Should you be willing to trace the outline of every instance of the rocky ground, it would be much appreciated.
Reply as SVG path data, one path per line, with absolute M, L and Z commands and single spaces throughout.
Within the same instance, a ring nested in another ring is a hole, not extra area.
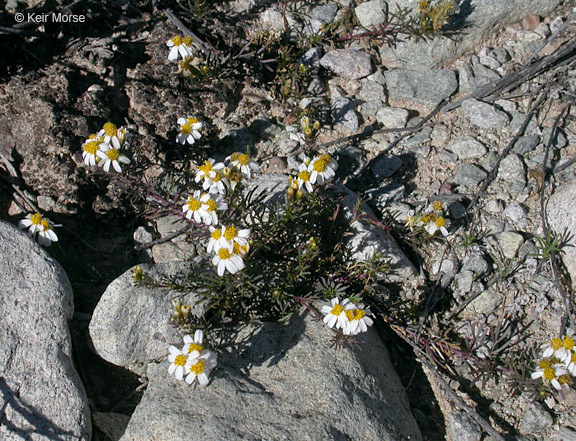
M 0 58 L 0 164 L 1 170 L 0 217 L 15 225 L 34 205 L 58 224 L 59 242 L 46 250 L 62 265 L 72 285 L 75 312 L 71 324 L 74 363 L 85 388 L 92 415 L 94 440 L 119 439 L 133 413 L 125 439 L 143 439 L 140 431 L 167 430 L 160 423 L 150 422 L 150 415 L 164 416 L 177 425 L 183 422 L 153 403 L 174 398 L 158 379 L 162 351 L 177 335 L 168 322 L 171 306 L 152 293 L 147 297 L 125 285 L 131 266 L 141 263 L 172 265 L 197 258 L 196 244 L 176 217 L 155 216 L 131 198 L 126 179 L 83 165 L 80 145 L 107 121 L 130 127 L 132 163 L 126 173 L 167 190 L 175 177 L 193 172 L 193 163 L 206 154 L 220 160 L 234 151 L 250 150 L 262 167 L 264 182 L 295 171 L 305 151 L 326 152 L 339 159 L 337 180 L 360 196 L 387 232 L 379 244 L 404 263 L 403 282 L 393 281 L 399 306 L 385 312 L 378 327 L 407 396 L 408 405 L 424 440 L 503 439 L 571 440 L 576 439 L 575 388 L 552 393 L 530 377 L 540 353 L 539 346 L 565 332 L 575 332 L 573 288 L 576 272 L 574 240 L 576 126 L 574 119 L 576 31 L 571 2 L 511 1 L 503 11 L 488 2 L 474 7 L 462 1 L 442 35 L 415 42 L 396 39 L 393 23 L 384 26 L 383 2 L 269 2 L 238 0 L 231 2 L 195 2 L 185 7 L 173 2 L 79 2 L 70 11 L 88 15 L 88 25 L 69 24 L 14 25 L 14 11 L 49 11 L 64 7 L 60 2 L 9 2 L 0 14 L 2 36 Z M 390 412 L 385 396 L 365 394 L 360 372 L 373 362 L 359 356 L 347 358 L 333 372 L 311 362 L 318 374 L 341 379 L 339 369 L 354 372 L 351 389 L 365 408 L 357 409 L 348 424 L 370 421 L 368 432 L 341 433 L 330 425 L 332 439 L 382 438 L 380 423 L 371 421 L 370 412 Z M 269 391 L 286 378 L 272 375 L 249 349 L 245 358 L 254 364 L 254 383 L 231 377 L 233 371 L 247 368 L 224 355 L 223 385 L 198 405 L 187 410 L 204 416 L 220 396 L 234 396 L 235 389 L 258 396 L 260 383 Z M 198 54 L 205 71 L 191 80 L 177 74 L 177 64 L 168 62 L 167 40 L 184 30 L 177 25 L 193 30 L 205 47 Z M 436 199 L 444 204 L 450 234 L 432 239 L 407 227 L 404 220 Z M 192 148 L 175 144 L 178 117 L 192 113 L 205 124 L 203 139 Z M 321 125 L 314 142 L 305 142 L 299 122 L 305 108 Z M 289 342 L 278 345 L 285 351 L 297 347 L 293 360 L 309 357 L 310 348 L 291 344 L 291 334 L 259 329 L 259 341 L 269 341 L 268 332 L 278 332 Z M 262 433 L 262 437 L 294 439 L 286 427 Z M 383 389 L 398 387 L 379 370 L 374 384 Z M 259 396 L 250 406 L 278 409 L 273 399 Z M 324 419 L 304 413 L 295 416 L 317 427 Z M 549 231 L 561 236 L 562 255 L 555 251 Z M 291 365 L 278 361 L 281 374 L 292 378 Z M 146 335 L 149 345 L 138 345 L 136 337 Z M 387 360 L 386 349 L 377 348 L 379 358 Z M 186 397 L 187 389 L 177 389 L 177 397 Z M 413 429 L 396 427 L 405 436 Z M 413 10 L 412 1 L 398 3 Z M 303 388 L 296 380 L 288 389 Z M 127 343 L 113 347 L 111 339 Z M 305 340 L 316 341 L 312 330 Z

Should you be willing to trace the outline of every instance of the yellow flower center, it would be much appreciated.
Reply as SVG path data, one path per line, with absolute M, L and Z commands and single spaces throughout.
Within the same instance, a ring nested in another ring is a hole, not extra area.
M 441 202 L 437 200 L 436 199 L 433 203 L 433 209 L 436 211 L 442 211 L 442 209 L 443 207 Z
M 190 36 L 186 36 L 181 42 L 187 46 L 191 46 L 192 44 L 192 40 Z
M 220 181 L 222 177 L 220 173 L 216 172 L 214 177 L 211 179 L 215 182 L 219 182 Z
M 231 159 L 234 161 L 238 161 L 238 162 L 241 166 L 245 166 L 249 164 L 250 159 L 248 155 L 244 154 L 237 153 L 233 153 Z
M 551 340 L 550 345 L 555 351 L 559 349 L 563 346 L 563 341 L 559 338 L 555 338 Z
M 203 204 L 199 201 L 190 197 L 187 202 L 188 207 L 190 211 L 196 211 L 200 209 L 202 205 Z
M 543 377 L 550 381 L 554 380 L 556 378 L 555 371 L 552 367 L 548 367 L 543 369 Z
M 180 128 L 180 132 L 184 134 L 190 134 L 191 130 L 191 126 L 189 122 L 187 120 Z
M 99 145 L 95 140 L 84 145 L 84 150 L 88 153 L 92 155 L 95 155 L 98 150 Z
M 315 161 L 313 165 L 313 169 L 317 172 L 320 173 L 324 172 L 324 171 L 326 167 L 326 162 L 321 159 L 319 159 Z
M 360 309 L 351 309 L 353 310 L 349 310 L 345 311 L 346 317 L 347 317 L 349 321 L 358 320 L 359 320 L 365 315 L 365 311 Z
M 446 224 L 446 220 L 442 217 L 438 217 L 435 222 L 436 226 L 439 228 L 441 228 L 445 226 Z
M 431 218 L 432 217 L 428 215 L 424 215 L 421 217 L 421 221 L 426 224 L 430 222 Z
M 180 46 L 182 44 L 182 40 L 180 36 L 174 36 L 171 40 L 174 45 L 176 46 Z
M 571 338 L 567 336 L 565 336 L 563 340 L 563 344 L 564 348 L 568 350 L 572 350 L 575 344 L 574 340 Z
M 318 157 L 327 164 L 331 163 L 332 162 L 332 158 L 327 154 L 323 154 Z
M 200 352 L 203 350 L 203 346 L 195 343 L 190 343 L 190 348 L 189 346 L 188 352 L 189 354 L 196 350 L 199 352 Z
M 563 374 L 558 377 L 558 382 L 562 384 L 573 384 L 573 381 L 570 375 L 568 374 Z
M 228 249 L 222 248 L 218 251 L 218 254 L 219 258 L 223 260 L 230 259 L 230 258 L 232 255 Z
M 108 136 L 112 136 L 116 135 L 117 131 L 117 126 L 114 124 L 110 122 L 106 122 L 103 127 L 104 131 Z
M 119 153 L 118 150 L 114 149 L 110 149 L 106 152 L 106 156 L 112 161 L 117 161 L 119 157 Z
M 177 366 L 183 366 L 186 364 L 187 358 L 185 355 L 179 355 L 175 357 L 174 364 Z
M 213 238 L 215 240 L 219 240 L 221 238 L 222 234 L 221 235 L 221 230 L 217 229 L 211 233 L 211 238 Z
M 209 161 L 205 161 L 202 166 L 199 167 L 199 170 L 205 173 L 206 175 L 212 171 L 212 165 Z
M 189 367 L 191 373 L 193 373 L 196 375 L 202 374 L 204 371 L 204 362 L 201 360 L 199 360 L 196 364 Z
M 342 313 L 343 309 L 342 305 L 338 304 L 335 304 L 331 311 L 332 316 L 333 315 L 338 316 Z
M 308 171 L 304 170 L 298 174 L 299 179 L 300 179 L 304 182 L 308 182 L 310 178 L 310 174 Z
M 216 202 L 212 199 L 210 199 L 204 203 L 208 206 L 206 210 L 207 211 L 211 212 L 216 210 L 217 206 Z
M 188 124 L 191 125 L 198 123 L 198 119 L 195 117 L 191 117 L 193 118 L 188 118 L 187 121 Z
M 573 352 L 571 358 L 571 362 L 576 364 L 576 352 Z
M 551 368 L 552 364 L 552 360 L 548 358 L 547 359 L 543 359 L 539 361 L 539 366 L 541 369 L 550 368 Z
M 35 225 L 40 225 L 42 221 L 43 220 L 41 215 L 39 213 L 35 213 L 30 216 L 30 221 Z
M 233 240 L 237 235 L 237 229 L 234 227 L 226 227 L 225 229 L 224 236 L 226 240 Z
M 45 231 L 47 230 L 51 230 L 52 228 L 49 222 L 45 219 L 43 219 L 41 223 L 41 225 L 44 229 Z

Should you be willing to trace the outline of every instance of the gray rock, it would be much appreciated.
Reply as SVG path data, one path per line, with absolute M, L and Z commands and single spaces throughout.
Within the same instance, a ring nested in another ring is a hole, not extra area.
M 477 186 L 487 177 L 487 173 L 483 170 L 474 164 L 467 163 L 460 166 L 457 170 L 454 176 L 454 182 L 459 185 L 464 186 Z
M 511 60 L 511 59 L 510 55 L 506 49 L 502 47 L 500 47 L 493 49 L 490 53 L 490 55 L 494 57 L 497 61 L 503 64 Z
M 124 434 L 130 418 L 130 416 L 118 413 L 108 412 L 94 412 L 93 415 L 94 424 L 112 441 L 118 441 Z
M 369 190 L 370 191 L 365 192 L 365 196 L 381 211 L 385 209 L 390 202 L 398 202 L 404 200 L 405 190 L 405 186 L 401 184 L 390 184 L 381 188 Z
M 509 231 L 505 231 L 500 233 L 495 236 L 502 250 L 504 256 L 509 259 L 514 259 L 519 249 L 524 242 L 524 239 L 522 235 L 518 233 Z
M 385 72 L 386 84 L 390 100 L 423 105 L 429 107 L 434 107 L 439 104 L 442 100 L 451 96 L 458 89 L 458 83 L 455 72 L 451 70 L 434 70 L 423 72 L 401 69 L 390 70 Z
M 505 216 L 512 220 L 514 222 L 518 222 L 525 218 L 526 216 L 526 211 L 520 204 L 514 203 L 508 206 L 504 211 Z
M 329 4 L 317 6 L 311 10 L 310 15 L 311 18 L 320 22 L 324 24 L 331 23 L 334 21 L 336 14 L 338 10 L 338 5 L 335 3 L 329 3 Z
M 568 243 L 561 249 L 565 252 L 561 256 L 571 278 L 574 287 L 576 287 L 576 218 L 572 214 L 576 212 L 576 178 L 557 188 L 550 198 L 547 207 L 547 214 L 550 226 L 556 234 L 568 234 Z
M 369 101 L 360 105 L 359 107 L 359 111 L 365 119 L 370 118 L 376 116 L 378 111 L 385 106 L 384 102 L 379 100 Z
M 322 53 L 322 49 L 318 47 L 312 47 L 300 58 L 300 62 L 305 65 L 312 68 L 317 69 L 320 67 L 320 60 Z
M 390 235 L 372 223 L 362 217 L 358 217 L 355 208 L 357 206 L 358 196 L 353 192 L 341 185 L 337 185 L 336 190 L 345 194 L 342 204 L 344 216 L 348 223 L 348 228 L 350 233 L 349 241 L 346 245 L 350 251 L 351 259 L 358 261 L 368 261 L 377 253 L 387 256 L 391 270 L 390 280 L 397 282 L 403 282 L 408 278 L 417 276 L 417 271 Z M 376 215 L 372 211 L 365 203 L 360 204 L 360 211 L 364 212 L 370 217 L 377 219 Z M 399 206 L 399 203 L 393 203 L 389 207 Z
M 524 123 L 526 118 L 526 114 L 516 111 L 512 111 L 508 113 L 511 115 L 512 119 L 509 127 L 512 132 L 517 132 L 521 127 Z M 532 134 L 536 133 L 540 130 L 536 118 L 532 117 L 527 126 L 524 134 Z
M 372 165 L 371 170 L 374 177 L 377 181 L 387 178 L 393 175 L 402 165 L 402 160 L 396 156 L 392 155 L 388 155 L 380 158 Z
M 488 55 L 480 55 L 479 58 L 479 62 L 483 65 L 492 70 L 499 68 L 501 64 L 495 57 Z
M 180 261 L 185 261 L 192 260 L 197 255 L 195 247 L 193 243 L 184 241 L 176 241 L 174 240 L 154 245 L 150 250 L 154 263 L 166 263 Z
M 456 275 L 454 279 L 455 283 L 456 283 L 457 289 L 465 293 L 469 292 L 471 290 L 474 279 L 475 276 L 473 272 L 469 271 L 462 271 Z
M 350 99 L 343 97 L 333 100 L 332 105 L 332 118 L 336 126 L 340 126 L 352 133 L 358 132 L 359 123 L 358 116 L 355 111 L 355 105 Z
M 576 441 L 576 431 L 570 429 L 566 427 L 561 427 L 558 432 L 556 436 L 558 441 Z
M 489 266 L 485 259 L 481 256 L 472 256 L 464 261 L 462 268 L 463 271 L 470 271 L 474 274 L 480 276 L 487 274 L 489 270 Z
M 285 192 L 288 188 L 289 183 L 287 175 L 280 173 L 266 173 L 251 181 L 244 193 L 246 195 L 251 195 L 250 201 L 259 201 L 270 206 L 274 204 L 283 204 L 285 201 Z M 296 161 L 296 170 L 301 161 Z
M 397 108 L 389 107 L 381 107 L 377 112 L 376 117 L 379 122 L 386 128 L 401 128 L 405 127 L 408 119 L 409 113 L 406 109 Z
M 489 314 L 498 308 L 502 300 L 501 295 L 497 292 L 490 289 L 483 292 L 466 306 L 465 310 L 472 313 L 477 314 Z
M 482 128 L 488 128 L 499 129 L 504 127 L 508 124 L 510 119 L 507 114 L 497 109 L 493 106 L 475 99 L 468 99 L 463 102 L 461 106 L 462 111 L 468 116 L 472 124 Z
M 563 132 L 559 129 L 555 131 L 555 135 L 552 141 L 551 146 L 559 149 L 565 147 L 567 144 L 567 139 Z M 542 129 L 542 140 L 545 145 L 547 145 L 550 139 L 552 132 L 552 128 L 547 128 Z
M 349 79 L 359 79 L 370 75 L 373 71 L 370 56 L 366 53 L 362 51 L 351 49 L 336 49 L 327 53 L 320 59 L 320 63 L 323 67 L 340 76 Z
M 550 427 L 553 423 L 553 418 L 543 407 L 540 403 L 532 402 L 522 417 L 519 424 L 519 429 L 520 433 L 527 435 L 538 433 L 543 431 Z
M 491 83 L 500 79 L 502 77 L 497 72 L 478 62 L 470 65 L 463 66 L 459 71 L 459 93 L 468 93 L 480 87 Z
M 130 269 L 112 282 L 106 289 L 94 311 L 89 327 L 89 332 L 95 349 L 100 356 L 111 363 L 124 367 L 140 375 L 144 375 L 148 362 L 165 357 L 168 343 L 179 339 L 177 331 L 167 320 L 173 313 L 172 299 L 180 296 L 178 292 L 135 286 L 132 275 L 134 269 Z M 145 274 L 157 281 L 165 277 L 181 275 L 190 271 L 195 265 L 203 265 L 201 258 L 193 262 L 175 262 L 155 265 L 145 264 L 140 265 Z M 201 316 L 204 312 L 204 307 L 195 304 L 197 299 L 191 294 L 187 294 L 181 301 L 191 306 L 191 314 Z
M 510 184 L 509 190 L 514 193 L 520 193 L 526 187 L 526 175 L 524 163 L 521 157 L 514 154 L 510 154 L 501 161 L 498 171 L 498 177 Z
M 504 220 L 495 218 L 492 218 L 487 221 L 486 226 L 486 233 L 489 234 L 496 234 L 500 233 L 504 231 L 506 227 L 506 224 Z
M 448 145 L 447 149 L 451 151 L 457 155 L 459 159 L 464 160 L 475 159 L 483 157 L 487 152 L 486 147 L 480 142 L 474 138 L 470 136 L 463 136 L 458 138 L 457 138 Z
M 431 141 L 430 135 L 432 131 L 432 127 L 425 127 L 417 133 L 403 140 L 400 144 L 404 147 L 412 147 L 427 144 Z
M 455 411 L 448 414 L 447 429 L 448 434 L 452 440 L 465 441 L 480 441 L 482 437 L 482 430 L 464 411 Z
M 382 0 L 369 0 L 357 6 L 354 10 L 359 23 L 362 27 L 366 28 L 383 24 L 386 19 L 387 4 Z
M 28 236 L 9 223 L 0 220 L 0 267 L 2 271 L 2 287 L 0 293 L 0 406 L 1 411 L 0 438 L 5 441 L 27 440 L 42 441 L 60 440 L 64 441 L 91 440 L 91 420 L 85 391 L 73 364 L 71 341 L 67 321 L 73 317 L 73 293 L 66 274 L 59 264 Z
M 430 136 L 435 146 L 443 148 L 445 144 L 449 141 L 450 137 L 450 129 L 443 124 L 436 124 L 433 129 Z
M 539 250 L 536 245 L 532 242 L 531 241 L 527 241 L 519 249 L 517 254 L 519 259 L 523 260 L 527 258 L 534 258 L 539 255 Z
M 518 154 L 523 155 L 533 150 L 537 147 L 540 142 L 540 137 L 537 135 L 526 135 L 528 136 L 523 136 L 518 139 L 513 148 L 513 152 Z
M 481 2 L 465 2 L 460 6 L 461 12 L 451 18 L 452 27 L 459 29 L 465 27 L 466 31 L 448 38 L 435 38 L 417 42 L 410 40 L 402 41 L 392 47 L 383 44 L 380 49 L 383 64 L 391 68 L 405 68 L 421 70 L 425 70 L 447 64 L 469 51 L 476 50 L 480 42 L 493 36 L 508 25 L 520 21 L 529 13 L 545 16 L 561 3 L 561 0 L 511 0 L 504 2 L 497 0 L 485 0 Z M 410 0 L 400 0 L 396 2 L 391 2 L 391 7 L 397 3 L 402 7 L 406 7 L 413 11 L 417 9 L 417 2 Z
M 182 229 L 190 224 L 180 217 L 178 216 L 170 215 L 159 218 L 155 220 L 157 230 L 161 237 L 165 237 Z
M 417 441 L 422 439 L 413 417 L 410 413 L 405 393 L 391 363 L 383 342 L 372 328 L 361 336 L 363 342 L 352 348 L 337 349 L 329 347 L 331 332 L 309 314 L 294 314 L 284 323 L 252 323 L 243 328 L 235 340 L 228 345 L 232 349 L 218 353 L 218 366 L 212 373 L 211 383 L 206 387 L 193 388 L 169 375 L 167 361 L 150 366 L 148 370 L 150 382 L 128 425 L 122 441 L 149 441 L 169 438 L 175 440 L 235 441 L 256 440 L 293 440 L 310 441 L 338 439 L 397 441 L 409 439 Z
M 364 101 L 376 101 L 374 100 L 384 101 L 386 100 L 386 96 L 383 85 L 377 82 L 371 81 L 364 81 L 358 94 L 358 98 Z
M 551 33 L 555 33 L 561 29 L 561 28 L 564 24 L 562 17 L 557 16 L 550 24 L 550 31 Z
M 456 201 L 457 202 L 453 202 L 448 205 L 448 210 L 451 218 L 454 219 L 461 219 L 465 217 L 466 215 L 466 209 L 461 203 Z

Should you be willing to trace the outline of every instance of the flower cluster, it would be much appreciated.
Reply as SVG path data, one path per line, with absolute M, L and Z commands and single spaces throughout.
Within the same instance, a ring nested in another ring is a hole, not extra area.
M 295 125 L 288 126 L 287 129 L 290 139 L 298 142 L 299 144 L 304 145 L 309 142 L 314 140 L 320 127 L 320 123 L 316 120 L 312 125 L 308 116 L 303 116 L 300 121 L 300 129 Z
M 562 390 L 562 384 L 573 384 L 572 376 L 576 376 L 576 351 L 575 342 L 572 337 L 566 335 L 562 338 L 555 338 L 546 344 L 542 346 L 543 351 L 542 357 L 538 362 L 538 369 L 530 375 L 533 379 L 542 378 L 545 384 L 549 384 L 557 390 Z
M 122 127 L 119 128 L 114 124 L 108 121 L 98 133 L 90 135 L 88 139 L 82 144 L 82 154 L 84 162 L 87 166 L 92 166 L 101 165 L 104 171 L 108 172 L 111 166 L 118 172 L 122 171 L 120 163 L 129 164 L 130 160 L 127 156 L 123 154 L 127 146 L 126 140 L 127 134 L 126 128 Z
M 420 214 L 416 214 L 414 210 L 411 210 L 409 216 L 407 217 L 405 225 L 412 230 L 415 228 L 420 228 L 427 232 L 430 236 L 434 236 L 439 230 L 442 235 L 446 237 L 449 234 L 447 228 L 449 225 L 449 221 L 444 216 L 444 209 L 443 204 L 437 200 L 425 208 L 424 212 Z
M 322 185 L 333 180 L 338 166 L 337 162 L 329 154 L 322 154 L 311 158 L 305 157 L 303 162 L 299 165 L 297 177 L 290 177 L 288 194 L 291 196 L 296 195 L 299 200 L 305 192 L 312 193 L 314 189 L 313 185 Z
M 361 303 L 354 304 L 350 299 L 344 299 L 341 303 L 338 297 L 331 299 L 330 304 L 322 306 L 321 311 L 324 315 L 324 323 L 331 328 L 342 329 L 343 335 L 355 335 L 366 331 L 373 323 L 370 310 Z
M 209 381 L 208 377 L 212 369 L 216 368 L 217 362 L 217 355 L 213 352 L 204 348 L 203 343 L 203 331 L 197 329 L 193 337 L 186 335 L 183 337 L 184 345 L 182 349 L 172 346 L 169 347 L 168 361 L 171 363 L 168 370 L 170 374 L 175 376 L 179 381 L 185 379 L 186 383 L 191 384 L 197 379 L 201 386 L 206 386 Z
M 22 229 L 29 228 L 28 234 L 34 237 L 38 234 L 37 239 L 40 245 L 50 246 L 52 242 L 57 242 L 58 238 L 53 229 L 54 225 L 48 218 L 43 217 L 39 212 L 29 214 L 19 222 L 19 228 Z
M 236 152 L 226 158 L 227 165 L 222 162 L 217 162 L 211 158 L 199 166 L 194 180 L 202 185 L 203 191 L 197 190 L 187 200 L 182 209 L 187 218 L 208 226 L 210 231 L 210 236 L 206 245 L 208 253 L 212 253 L 212 262 L 216 266 L 218 275 L 223 277 L 225 270 L 233 274 L 245 268 L 244 258 L 249 250 L 250 229 L 238 229 L 232 225 L 219 225 L 220 220 L 218 213 L 228 209 L 228 205 L 224 199 L 227 193 L 233 192 L 238 185 L 251 178 L 253 173 L 259 171 L 259 166 L 246 154 Z

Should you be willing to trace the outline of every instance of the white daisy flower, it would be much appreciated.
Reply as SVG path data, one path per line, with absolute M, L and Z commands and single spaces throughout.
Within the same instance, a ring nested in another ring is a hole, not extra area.
M 245 268 L 245 265 L 243 261 L 241 256 L 232 252 L 226 248 L 219 248 L 213 258 L 212 262 L 217 268 L 217 274 L 222 277 L 226 269 L 232 274 L 234 274 L 239 271 Z
M 252 178 L 251 177 L 251 172 L 259 172 L 259 165 L 254 161 L 246 154 L 236 152 L 226 158 L 232 166 L 238 168 L 243 176 L 248 179 Z
M 330 300 L 330 305 L 325 305 L 321 307 L 321 312 L 325 315 L 323 319 L 324 323 L 330 328 L 343 329 L 347 323 L 347 318 L 345 312 L 346 308 L 352 308 L 355 306 L 350 303 L 349 299 L 345 299 L 341 304 L 338 297 L 337 297 Z
M 553 357 L 560 359 L 558 360 L 564 361 L 570 358 L 575 345 L 574 339 L 567 335 L 562 338 L 555 338 L 546 344 L 542 346 L 543 351 L 542 358 Z
M 539 361 L 539 368 L 530 375 L 532 379 L 542 378 L 544 382 L 548 381 L 555 389 L 560 390 L 562 389 L 562 384 L 566 382 L 564 376 L 568 375 L 569 371 L 562 365 L 555 361 L 560 361 L 555 358 L 544 358 Z
M 203 216 L 203 220 L 204 224 L 208 225 L 214 225 L 218 224 L 218 215 L 217 211 L 222 211 L 227 209 L 228 205 L 219 194 L 215 194 L 203 193 L 200 197 L 199 201 L 202 203 Z
M 248 245 L 248 240 L 250 236 L 250 229 L 243 229 L 239 230 L 232 226 L 221 226 L 221 236 L 218 242 L 218 248 L 225 248 L 232 252 L 235 243 L 241 246 L 245 246 Z
M 429 214 L 431 215 L 426 215 L 421 218 L 422 222 L 425 219 L 430 218 L 425 224 L 424 228 L 431 237 L 439 230 L 445 238 L 449 234 L 446 228 L 447 222 L 445 218 L 441 216 L 437 216 L 434 214 Z
M 170 49 L 171 47 L 170 52 L 168 57 L 169 61 L 173 61 L 177 60 L 179 55 L 184 59 L 189 56 L 193 56 L 192 47 L 192 42 L 191 37 L 187 36 L 182 39 L 180 36 L 175 36 L 166 43 Z
M 209 160 L 204 162 L 203 165 L 199 166 L 195 178 L 195 182 L 199 182 L 202 181 L 203 189 L 215 193 L 225 193 L 225 189 L 221 173 L 220 173 L 224 167 L 224 163 L 215 163 L 215 160 L 210 158 Z
M 19 222 L 19 228 L 22 229 L 29 228 L 28 233 L 29 235 L 34 236 L 38 234 L 37 238 L 40 245 L 46 246 L 50 246 L 52 242 L 57 242 L 58 238 L 54 231 L 52 222 L 48 218 L 44 218 L 40 213 L 31 213 Z
M 220 240 L 222 237 L 222 231 L 220 228 L 216 228 L 211 226 L 209 228 L 211 234 L 209 240 L 207 244 L 207 251 L 208 253 L 217 252 L 220 247 Z
M 105 172 L 109 172 L 111 164 L 118 173 L 122 171 L 120 163 L 129 164 L 131 160 L 126 156 L 120 153 L 120 151 L 108 144 L 101 144 L 100 149 L 97 153 L 97 157 L 101 158 L 100 164 Z
M 101 145 L 109 145 L 118 150 L 122 148 L 123 145 L 126 138 L 126 129 L 122 128 L 118 129 L 116 125 L 108 121 L 99 132 L 98 135 L 102 140 Z
M 84 143 L 82 146 L 82 154 L 85 165 L 90 166 L 95 166 L 100 159 L 97 155 L 98 150 L 100 145 L 104 139 L 96 134 L 92 134 Z
M 181 352 L 189 356 L 196 350 L 199 354 L 204 350 L 203 343 L 203 330 L 196 330 L 193 337 L 188 335 L 183 336 L 184 346 Z
M 197 118 L 189 116 L 185 118 L 179 118 L 177 121 L 179 125 L 179 133 L 176 138 L 176 142 L 183 144 L 187 142 L 190 144 L 194 144 L 196 140 L 200 139 L 201 135 L 200 131 L 202 128 L 202 123 L 198 122 Z
M 195 190 L 192 196 L 189 196 L 186 202 L 182 207 L 182 209 L 185 214 L 186 218 L 190 219 L 194 218 L 194 221 L 198 223 L 202 223 L 204 217 L 207 213 L 203 208 L 203 203 L 200 199 L 201 197 L 201 193 L 199 190 Z
M 180 350 L 174 346 L 169 346 L 169 352 L 168 361 L 171 363 L 168 370 L 170 375 L 174 375 L 178 380 L 182 380 L 184 377 L 184 368 L 188 360 L 188 354 Z
M 317 183 L 321 185 L 325 182 L 330 182 L 334 178 L 335 174 L 335 168 L 328 165 L 333 163 L 332 161 L 328 162 L 324 159 L 327 155 L 323 155 L 314 158 L 309 165 L 307 169 L 310 173 L 310 181 L 313 185 Z
M 188 384 L 192 384 L 197 378 L 200 385 L 205 386 L 210 382 L 208 377 L 212 369 L 216 368 L 217 362 L 217 355 L 213 352 L 209 350 L 204 350 L 196 357 L 189 357 L 185 367 L 186 378 L 185 380 Z
M 362 303 L 355 305 L 351 308 L 346 308 L 345 313 L 347 320 L 343 328 L 343 333 L 346 335 L 355 335 L 362 332 L 366 332 L 369 326 L 373 325 L 373 320 L 368 316 L 372 313 L 367 309 L 366 310 Z
M 309 193 L 313 192 L 313 189 L 311 181 L 311 174 L 308 170 L 308 164 L 302 163 L 299 167 L 299 172 L 297 176 L 296 182 L 298 183 L 298 190 L 302 190 L 303 186 Z

